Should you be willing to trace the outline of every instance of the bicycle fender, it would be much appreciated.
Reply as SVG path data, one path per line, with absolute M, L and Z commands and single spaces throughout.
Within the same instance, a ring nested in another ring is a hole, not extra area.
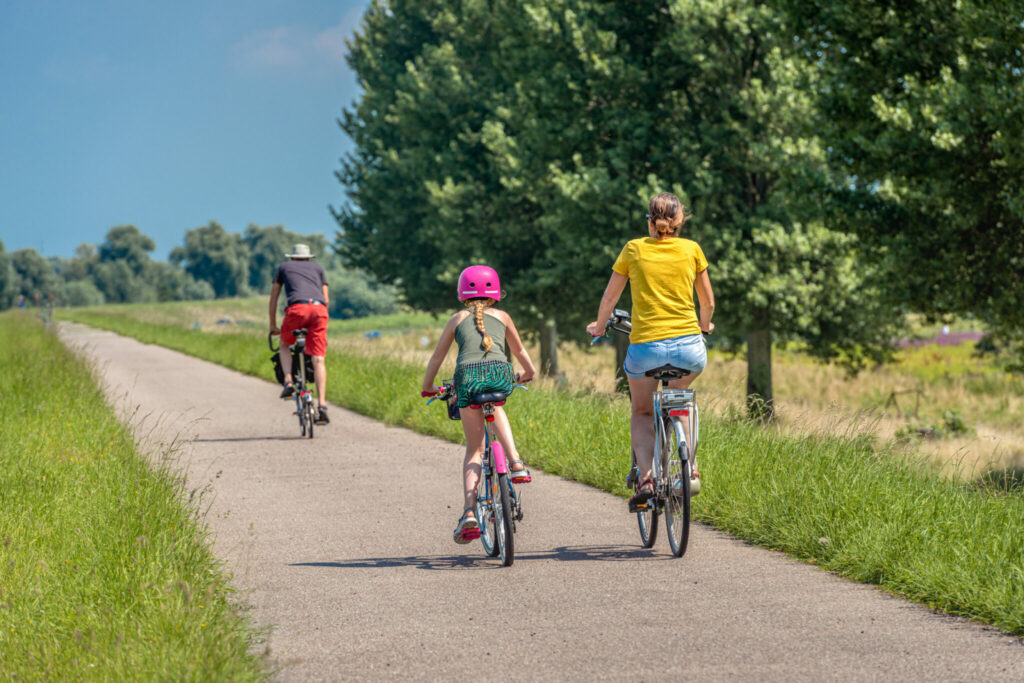
M 495 468 L 498 474 L 506 474 L 509 472 L 502 444 L 497 441 L 491 442 L 492 456 Z

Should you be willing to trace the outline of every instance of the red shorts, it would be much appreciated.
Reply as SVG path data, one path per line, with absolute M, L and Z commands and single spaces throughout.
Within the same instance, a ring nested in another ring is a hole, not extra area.
M 295 343 L 293 330 L 307 328 L 306 343 L 306 353 L 312 356 L 325 356 L 327 345 L 328 313 L 326 306 L 319 304 L 293 304 L 286 309 L 285 315 L 281 328 L 281 343 L 286 346 L 290 346 Z

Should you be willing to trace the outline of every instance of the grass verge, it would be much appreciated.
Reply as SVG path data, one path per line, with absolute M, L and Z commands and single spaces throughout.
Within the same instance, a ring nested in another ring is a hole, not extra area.
M 267 677 L 259 659 L 248 652 L 253 632 L 231 601 L 230 587 L 220 565 L 210 552 L 206 531 L 194 504 L 186 503 L 181 479 L 166 466 L 154 466 L 138 454 L 132 438 L 108 407 L 88 367 L 27 313 L 0 314 L 0 678 L 15 680 L 263 680 Z
M 1024 524 L 1024 494 L 1019 487 L 989 488 L 953 483 L 877 448 L 855 434 L 794 437 L 738 420 L 709 417 L 702 421 L 701 472 L 706 486 L 694 504 L 698 518 L 738 537 L 785 552 L 859 581 L 872 583 L 945 612 L 985 621 L 1013 634 L 1024 635 L 1024 548 L 1017 539 Z M 628 465 L 628 410 L 626 401 L 591 394 L 536 390 L 511 400 L 508 407 L 520 449 L 532 466 L 621 495 L 626 494 L 622 480 Z M 417 395 L 422 368 L 382 357 L 372 358 L 332 350 L 328 363 L 330 400 L 371 417 L 458 442 L 463 438 L 458 423 L 447 420 L 443 410 L 426 410 Z M 148 324 L 113 313 L 67 311 L 64 316 L 213 361 L 270 380 L 271 370 L 260 334 L 255 331 L 213 335 L 172 325 Z

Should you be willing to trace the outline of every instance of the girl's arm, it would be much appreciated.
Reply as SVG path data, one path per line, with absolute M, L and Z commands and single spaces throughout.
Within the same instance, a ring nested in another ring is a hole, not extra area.
M 711 321 L 715 307 L 714 296 L 707 269 L 706 268 L 697 275 L 695 286 L 700 304 L 699 319 L 699 324 L 702 331 L 708 333 L 713 331 L 714 325 Z
M 608 320 L 628 281 L 628 276 L 613 271 L 601 301 L 597 320 L 587 325 L 587 332 L 594 337 L 604 336 Z
M 508 347 L 511 352 L 519 362 L 523 370 L 519 377 L 519 381 L 524 383 L 533 379 L 535 375 L 536 370 L 531 359 L 522 342 L 515 325 L 510 316 L 502 311 L 506 328 L 506 339 Z
M 447 354 L 454 340 L 454 331 L 457 324 L 455 320 L 459 317 L 459 313 L 455 313 L 449 320 L 442 332 L 436 347 L 427 365 L 422 387 L 422 392 L 436 392 L 437 388 L 434 383 L 437 373 Z

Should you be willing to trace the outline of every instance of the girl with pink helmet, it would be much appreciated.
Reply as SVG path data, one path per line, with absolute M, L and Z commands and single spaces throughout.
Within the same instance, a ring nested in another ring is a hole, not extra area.
M 510 393 L 516 381 L 516 375 L 509 361 L 509 352 L 517 359 L 522 367 L 519 382 L 529 382 L 535 374 L 535 368 L 508 313 L 493 307 L 502 297 L 499 277 L 494 269 L 483 265 L 474 265 L 463 270 L 458 280 L 457 297 L 467 308 L 455 313 L 448 321 L 426 368 L 422 389 L 423 393 L 439 393 L 440 389 L 434 385 L 436 375 L 454 341 L 459 348 L 454 377 L 458 408 L 467 408 L 471 396 L 490 391 Z M 479 535 L 479 525 L 474 512 L 477 488 L 481 472 L 485 427 L 482 410 L 461 410 L 461 421 L 467 444 L 463 468 L 464 509 L 454 533 L 455 543 L 467 543 Z M 509 459 L 510 474 L 514 483 L 528 483 L 531 479 L 530 474 L 516 449 L 509 421 L 502 407 L 496 406 L 494 416 L 495 431 Z

